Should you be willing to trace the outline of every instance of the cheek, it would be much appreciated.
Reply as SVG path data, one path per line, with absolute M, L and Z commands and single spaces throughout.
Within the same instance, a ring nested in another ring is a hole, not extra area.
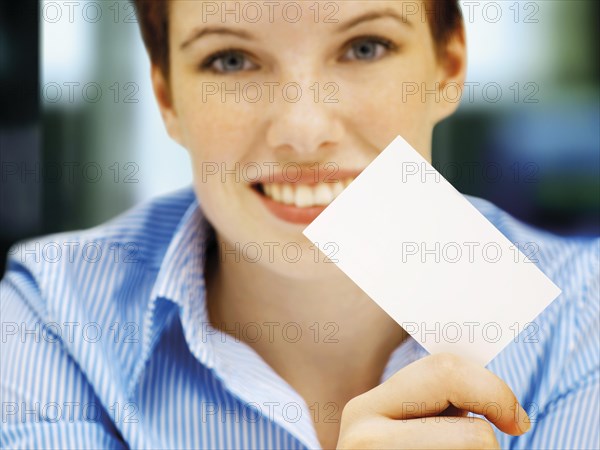
M 238 101 L 233 94 L 222 96 L 222 92 L 234 91 L 233 83 L 229 82 L 203 81 L 198 75 L 187 73 L 180 73 L 177 81 L 176 98 L 176 108 L 184 146 L 188 149 L 193 161 L 202 160 L 217 162 L 238 160 L 244 149 L 244 143 L 249 141 L 248 136 L 251 130 L 256 129 L 260 109 L 260 105 L 247 102 L 242 99 Z
M 249 196 L 253 195 L 243 174 L 240 170 L 249 161 L 253 159 L 258 125 L 256 105 L 251 107 L 231 101 L 225 102 L 210 100 L 205 103 L 195 100 L 191 97 L 182 104 L 180 116 L 185 143 L 191 158 L 195 191 L 210 222 L 219 229 L 227 229 L 227 223 L 239 223 L 239 211 L 243 210 Z
M 184 138 L 192 162 L 194 183 L 196 187 L 196 192 L 209 210 L 223 209 L 222 204 L 236 200 L 241 189 L 247 189 L 245 180 L 240 174 L 240 168 L 251 155 L 252 136 L 256 114 L 244 114 L 240 111 L 234 112 L 234 107 L 227 104 L 209 102 L 201 106 L 190 105 L 185 112 Z M 232 203 L 230 210 L 236 209 Z
M 241 107 L 233 101 L 223 103 L 215 99 L 211 99 L 203 104 L 200 96 L 190 96 L 189 100 L 182 106 L 180 116 L 186 147 L 191 150 L 192 156 L 224 161 L 236 159 L 243 147 L 242 143 L 247 142 L 249 132 L 255 124 L 256 114 L 246 108 Z
M 382 149 L 398 135 L 402 136 L 415 146 L 426 148 L 427 135 L 432 129 L 429 109 L 427 102 L 423 102 L 420 93 L 422 88 L 421 83 L 412 80 L 423 80 L 414 73 L 403 75 L 393 76 L 391 71 L 383 76 L 364 84 L 350 84 L 344 89 L 353 94 L 344 97 L 342 109 L 346 111 L 345 118 L 349 132 L 356 131 L 377 148 Z M 411 94 L 414 90 L 419 92 Z

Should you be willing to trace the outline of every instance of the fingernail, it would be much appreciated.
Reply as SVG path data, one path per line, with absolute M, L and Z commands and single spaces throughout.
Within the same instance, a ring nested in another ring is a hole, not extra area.
M 518 407 L 515 412 L 516 416 L 515 419 L 521 432 L 524 433 L 528 431 L 531 427 L 531 422 L 526 412 L 519 403 Z

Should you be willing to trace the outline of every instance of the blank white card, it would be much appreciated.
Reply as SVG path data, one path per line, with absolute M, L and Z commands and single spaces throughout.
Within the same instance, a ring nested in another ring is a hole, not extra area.
M 431 353 L 450 352 L 465 357 L 485 366 L 511 341 L 524 338 L 523 329 L 535 330 L 534 318 L 562 292 L 535 264 L 536 243 L 518 243 L 524 250 L 531 249 L 531 260 L 511 242 L 413 148 L 399 135 L 302 233 L 327 256 L 373 300 Z

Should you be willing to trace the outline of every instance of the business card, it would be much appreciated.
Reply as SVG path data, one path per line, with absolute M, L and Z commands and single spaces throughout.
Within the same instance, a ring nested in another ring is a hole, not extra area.
M 404 139 L 399 135 L 372 162 L 319 216 L 303 230 L 303 234 L 351 279 L 430 353 L 449 352 L 465 357 L 485 366 L 541 313 L 562 291 L 537 267 L 534 254 L 529 258 L 511 242 Z M 535 247 L 536 243 L 522 243 L 521 247 Z M 331 253 L 332 244 L 336 249 L 335 255 Z

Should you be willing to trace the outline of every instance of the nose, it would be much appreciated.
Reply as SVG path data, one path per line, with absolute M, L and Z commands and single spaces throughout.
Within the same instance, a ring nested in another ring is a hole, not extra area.
M 336 113 L 337 109 L 336 96 L 331 93 L 338 89 L 333 83 L 327 84 L 323 82 L 309 82 L 301 83 L 288 82 L 283 85 L 282 95 L 273 102 L 267 130 L 267 143 L 272 149 L 283 151 L 283 149 L 299 154 L 312 154 L 326 147 L 333 147 L 341 141 L 343 133 L 343 126 L 340 118 Z

